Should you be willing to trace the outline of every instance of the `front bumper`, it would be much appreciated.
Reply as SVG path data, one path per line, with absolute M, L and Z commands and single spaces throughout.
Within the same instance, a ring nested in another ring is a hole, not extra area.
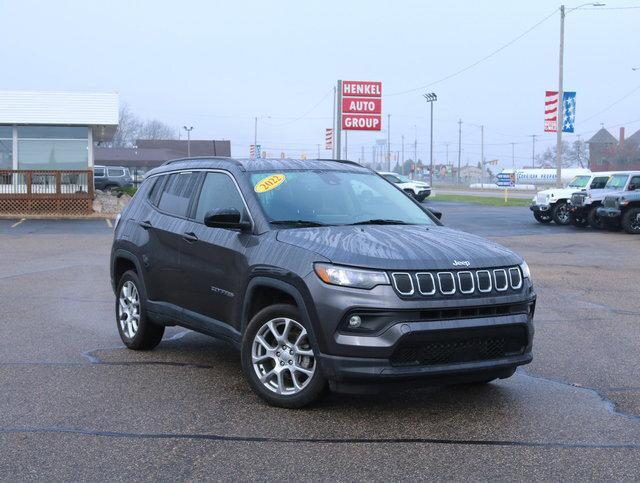
M 311 278 L 308 282 L 317 315 L 314 331 L 318 344 L 318 358 L 324 375 L 332 382 L 370 385 L 379 383 L 411 381 L 444 381 L 448 383 L 459 377 L 490 373 L 502 373 L 532 361 L 533 321 L 536 296 L 527 278 L 521 292 L 497 297 L 485 297 L 431 300 L 401 300 L 390 286 L 379 286 L 369 291 L 315 284 Z M 345 329 L 345 319 L 353 313 L 385 317 L 388 321 L 372 334 Z M 499 339 L 498 331 L 518 331 L 517 350 L 505 350 L 489 357 L 480 350 L 481 356 L 473 358 L 480 347 L 484 348 Z M 490 316 L 473 311 L 479 308 L 498 307 L 526 307 L 513 312 L 506 311 Z M 462 310 L 453 318 L 433 318 L 433 311 L 440 309 L 442 313 L 454 309 Z M 430 357 L 431 349 L 440 350 L 445 345 L 450 354 L 444 354 L 442 359 Z M 401 357 L 408 351 L 413 351 L 416 346 L 422 355 L 415 359 Z
M 551 209 L 551 205 L 545 205 L 533 204 L 529 207 L 531 211 L 536 212 L 546 213 L 547 212 Z
M 617 209 L 618 208 L 602 207 L 598 207 L 597 210 L 597 215 L 604 218 L 616 218 L 621 216 L 621 210 Z

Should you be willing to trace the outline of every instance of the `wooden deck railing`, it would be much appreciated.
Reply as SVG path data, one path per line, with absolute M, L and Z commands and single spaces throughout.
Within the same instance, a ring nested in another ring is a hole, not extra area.
M 92 202 L 94 194 L 93 175 L 92 170 L 0 170 L 0 214 L 86 214 L 92 212 Z

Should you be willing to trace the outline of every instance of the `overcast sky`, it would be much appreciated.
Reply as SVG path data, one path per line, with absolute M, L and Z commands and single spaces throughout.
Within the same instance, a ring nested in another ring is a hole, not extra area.
M 414 137 L 417 130 L 419 158 L 428 159 L 428 124 L 423 92 L 436 91 L 434 139 L 436 161 L 445 161 L 448 142 L 450 161 L 457 160 L 458 118 L 462 119 L 462 162 L 477 163 L 480 151 L 480 124 L 485 125 L 485 159 L 500 158 L 502 168 L 511 166 L 511 142 L 516 143 L 516 164 L 521 165 L 531 159 L 531 134 L 539 134 L 538 151 L 556 142 L 554 134 L 542 134 L 544 91 L 557 88 L 559 23 L 558 4 L 553 1 L 297 1 L 73 1 L 0 1 L 2 60 L 1 89 L 118 91 L 122 101 L 144 118 L 157 118 L 177 128 L 185 124 L 194 126 L 194 139 L 231 139 L 234 156 L 246 156 L 253 139 L 253 116 L 268 117 L 259 121 L 258 141 L 270 155 L 315 156 L 317 143 L 324 143 L 324 129 L 332 124 L 332 88 L 337 79 L 383 81 L 383 114 L 391 114 L 392 151 L 401 150 L 401 137 L 404 133 L 407 157 L 412 156 Z M 609 1 L 604 9 L 582 9 L 566 15 L 565 90 L 577 90 L 576 132 L 587 138 L 604 123 L 617 137 L 620 124 L 626 124 L 628 135 L 640 127 L 640 89 L 607 110 L 600 112 L 640 85 L 640 53 L 640 7 L 640 1 Z M 358 159 L 363 145 L 368 160 L 375 139 L 387 137 L 385 133 L 349 133 L 349 158 Z M 451 79 L 426 86 L 485 57 L 549 15 L 554 14 L 528 34 L 486 61 Z M 392 95 L 424 86 L 414 92 Z

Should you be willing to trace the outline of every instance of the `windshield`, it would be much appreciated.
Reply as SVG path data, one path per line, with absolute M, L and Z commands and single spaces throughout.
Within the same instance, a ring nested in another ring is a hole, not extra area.
M 590 176 L 577 176 L 573 178 L 573 180 L 569 183 L 568 187 L 577 188 L 582 188 L 586 187 L 590 179 Z
M 610 189 L 620 189 L 624 188 L 625 185 L 628 178 L 628 175 L 618 174 L 619 175 L 614 175 L 610 178 L 605 187 L 605 188 Z
M 412 180 L 405 176 L 398 174 L 396 174 L 397 178 L 398 178 L 403 182 L 413 182 Z
M 431 225 L 436 224 L 426 213 L 402 192 L 374 173 L 331 170 L 285 170 L 287 171 L 251 173 L 251 182 L 257 198 L 270 222 L 276 224 L 288 224 L 282 222 L 289 222 L 292 226 L 313 225 L 384 224 L 408 224 Z

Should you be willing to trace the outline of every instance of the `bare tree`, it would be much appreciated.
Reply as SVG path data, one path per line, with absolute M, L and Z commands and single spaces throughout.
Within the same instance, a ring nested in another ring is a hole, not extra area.
M 113 147 L 134 147 L 136 139 L 176 139 L 176 131 L 168 125 L 156 119 L 146 121 L 142 121 L 137 115 L 133 113 L 128 104 L 124 103 L 120 106 L 119 115 L 119 124 L 113 140 L 110 144 Z
M 588 152 L 585 143 L 577 140 L 570 144 L 566 141 L 563 141 L 562 148 L 562 167 L 571 167 L 578 166 L 582 167 L 586 164 L 588 164 Z M 536 156 L 537 165 L 541 167 L 552 168 L 556 165 L 556 145 L 549 147 L 543 152 Z
M 113 147 L 132 147 L 136 140 L 142 124 L 140 120 L 131 110 L 127 103 L 123 103 L 119 110 L 119 123 L 111 145 Z
M 154 119 L 145 122 L 139 130 L 137 137 L 139 139 L 175 139 L 176 137 L 174 129 L 168 125 L 158 120 Z

